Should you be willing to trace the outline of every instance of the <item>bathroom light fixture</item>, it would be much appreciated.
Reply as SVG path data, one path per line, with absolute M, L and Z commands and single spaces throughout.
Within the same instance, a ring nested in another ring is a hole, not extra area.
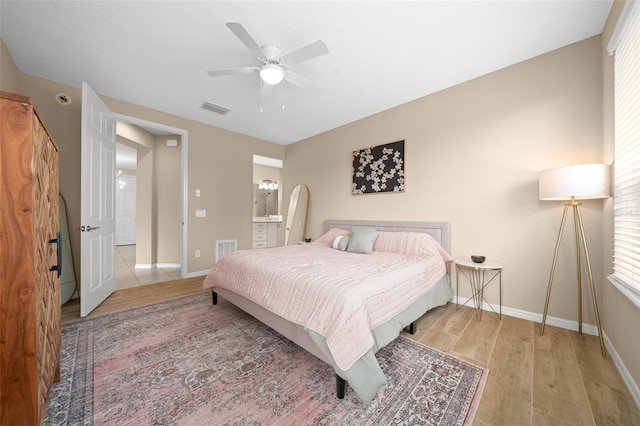
M 283 68 L 278 65 L 274 64 L 265 64 L 260 70 L 260 76 L 263 81 L 268 84 L 273 85 L 280 83 L 284 77 L 284 72 Z
M 278 183 L 270 180 L 263 180 L 259 185 L 259 189 L 272 190 L 277 190 L 278 188 Z
M 119 189 L 123 189 L 126 185 L 126 179 L 122 174 L 122 170 L 117 170 L 116 173 L 116 182 L 118 185 Z

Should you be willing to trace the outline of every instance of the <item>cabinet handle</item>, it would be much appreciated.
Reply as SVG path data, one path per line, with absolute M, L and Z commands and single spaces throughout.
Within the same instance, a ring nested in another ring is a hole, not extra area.
M 62 246 L 61 233 L 62 232 L 58 231 L 55 239 L 50 239 L 49 242 L 51 244 L 56 244 L 57 260 L 57 264 L 50 267 L 49 271 L 57 271 L 57 277 L 60 277 L 62 270 Z

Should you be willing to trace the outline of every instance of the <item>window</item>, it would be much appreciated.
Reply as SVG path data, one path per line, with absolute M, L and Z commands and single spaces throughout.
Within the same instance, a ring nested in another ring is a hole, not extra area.
M 615 53 L 615 90 L 615 149 L 614 186 L 614 272 L 609 280 L 640 307 L 640 11 L 639 2 L 627 0 L 609 46 L 609 53 Z

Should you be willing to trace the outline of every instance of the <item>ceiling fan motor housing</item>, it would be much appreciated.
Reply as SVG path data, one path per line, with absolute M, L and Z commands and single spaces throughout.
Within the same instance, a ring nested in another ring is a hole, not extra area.
M 267 44 L 261 47 L 262 50 L 265 55 L 264 59 L 266 63 L 278 65 L 285 65 L 282 59 L 283 55 L 283 51 L 278 46 L 271 44 Z

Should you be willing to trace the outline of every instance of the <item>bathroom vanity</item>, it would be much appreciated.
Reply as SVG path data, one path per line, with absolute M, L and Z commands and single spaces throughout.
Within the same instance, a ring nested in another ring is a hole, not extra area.
M 253 221 L 252 240 L 252 248 L 264 248 L 282 246 L 283 244 L 283 233 L 281 232 L 282 224 L 282 216 L 270 216 L 268 217 L 254 217 Z

